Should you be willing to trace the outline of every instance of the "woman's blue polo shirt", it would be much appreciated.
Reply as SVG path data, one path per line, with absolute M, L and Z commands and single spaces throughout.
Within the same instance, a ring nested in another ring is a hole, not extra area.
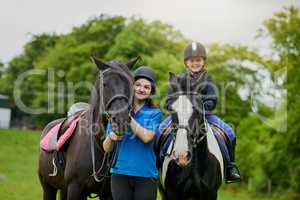
M 127 132 L 121 141 L 118 141 L 120 146 L 119 153 L 116 164 L 112 169 L 111 167 L 111 173 L 115 174 L 119 174 L 133 176 L 152 178 L 158 178 L 158 171 L 156 165 L 156 156 L 154 152 L 154 139 L 148 143 L 143 142 L 135 135 L 130 127 Z M 143 107 L 133 116 L 134 120 L 141 126 L 151 131 L 156 134 L 160 123 L 162 118 L 162 113 L 159 108 L 149 106 L 146 102 Z M 112 132 L 111 124 L 108 124 L 107 129 L 107 134 Z

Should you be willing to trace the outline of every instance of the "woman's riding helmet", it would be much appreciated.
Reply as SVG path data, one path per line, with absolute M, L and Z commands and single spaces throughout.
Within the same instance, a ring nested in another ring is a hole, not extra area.
M 150 81 L 151 83 L 152 88 L 151 89 L 151 94 L 154 94 L 156 89 L 156 76 L 154 72 L 150 67 L 146 66 L 142 66 L 140 67 L 135 71 L 134 75 L 134 79 L 135 81 L 140 78 L 144 78 Z

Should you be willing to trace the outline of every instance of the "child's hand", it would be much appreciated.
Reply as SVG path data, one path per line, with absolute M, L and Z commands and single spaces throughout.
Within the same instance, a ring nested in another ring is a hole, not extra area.
M 123 139 L 123 136 L 119 136 L 113 132 L 112 131 L 109 135 L 110 139 L 113 141 L 119 141 Z

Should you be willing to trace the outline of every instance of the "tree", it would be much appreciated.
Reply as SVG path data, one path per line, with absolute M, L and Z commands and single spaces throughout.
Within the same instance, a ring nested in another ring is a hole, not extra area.
M 300 20 L 299 11 L 296 7 L 292 6 L 282 11 L 277 13 L 270 19 L 265 21 L 262 33 L 271 36 L 273 40 L 273 49 L 279 57 L 277 64 L 271 66 L 270 70 L 274 72 L 283 68 L 288 72 L 282 74 L 284 82 L 283 86 L 287 91 L 287 106 L 286 108 L 288 112 L 288 126 L 287 133 L 281 135 L 275 143 L 273 151 L 278 152 L 276 156 L 281 168 L 276 170 L 284 169 L 288 173 L 280 176 L 285 176 L 282 182 L 279 181 L 278 185 L 283 188 L 290 188 L 295 192 L 300 193 L 300 159 L 299 155 L 300 149 L 300 134 L 299 136 L 300 128 L 299 120 L 300 122 L 300 104 L 299 100 L 300 94 L 299 90 L 300 80 L 300 68 L 299 70 L 300 62 Z M 279 145 L 281 148 L 277 149 Z
M 4 70 L 4 65 L 0 60 L 0 78 Z

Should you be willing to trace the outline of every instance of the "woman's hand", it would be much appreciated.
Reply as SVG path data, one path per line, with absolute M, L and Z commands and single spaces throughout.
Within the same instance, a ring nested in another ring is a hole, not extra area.
M 120 136 L 116 134 L 113 132 L 112 131 L 109 135 L 109 138 L 113 141 L 119 141 L 123 139 L 123 136 Z
M 111 132 L 106 138 L 103 142 L 103 145 L 102 143 L 104 151 L 108 153 L 109 151 L 110 153 L 113 147 L 113 142 L 122 140 L 123 138 L 123 136 L 119 136 L 113 132 Z

